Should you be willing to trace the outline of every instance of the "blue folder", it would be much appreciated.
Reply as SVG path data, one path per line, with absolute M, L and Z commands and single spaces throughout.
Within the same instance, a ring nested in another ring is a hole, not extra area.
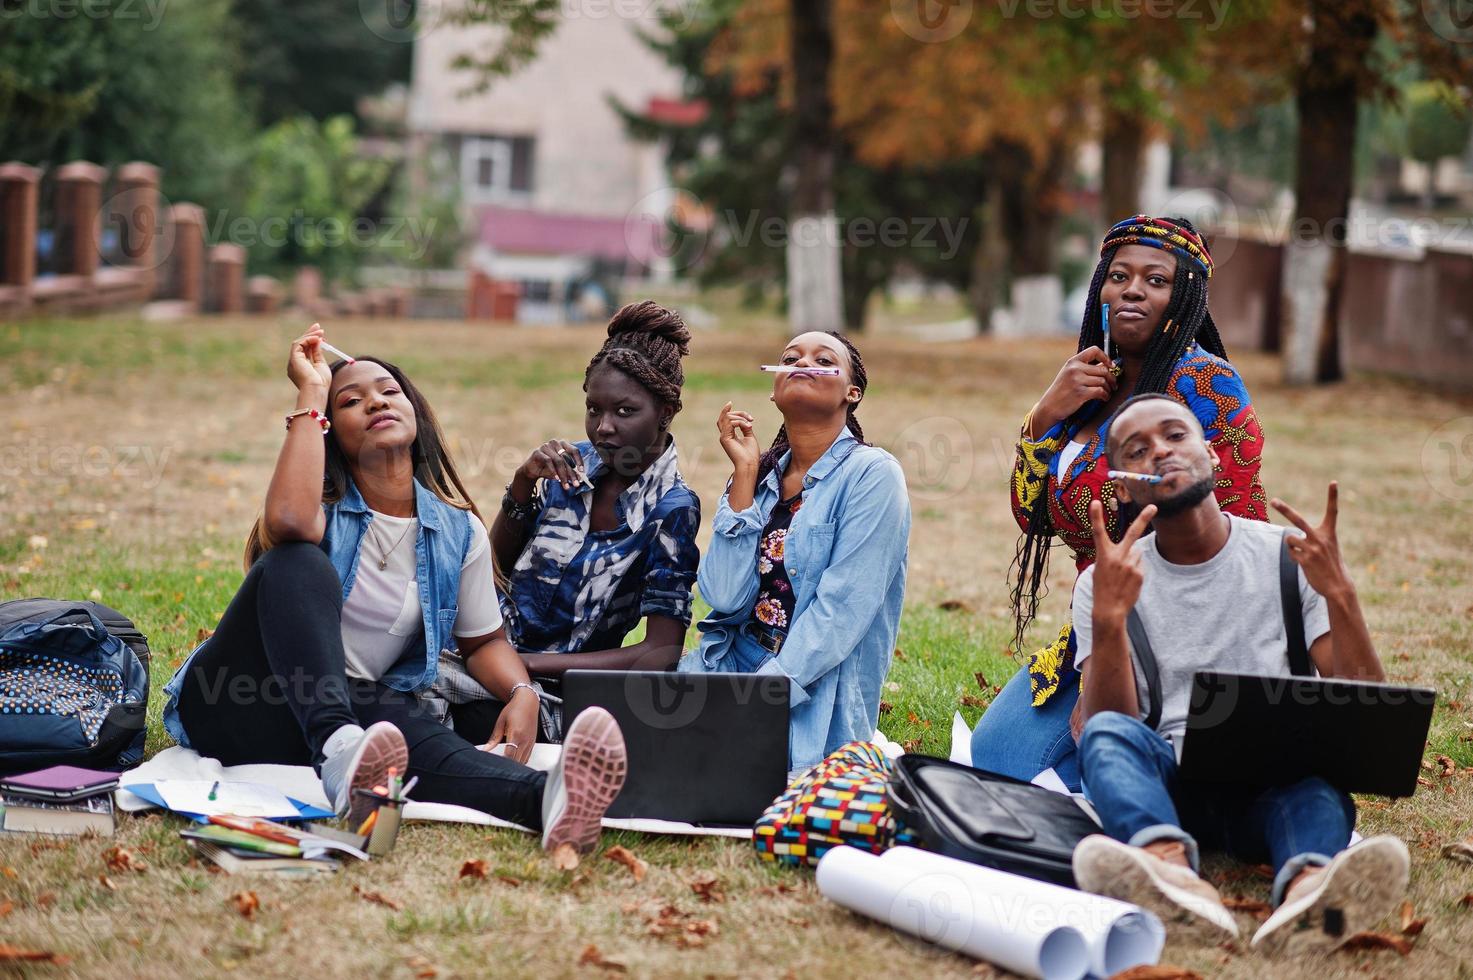
M 171 810 L 151 782 L 120 787 L 154 805 L 198 821 L 206 819 L 205 815 Z M 287 796 L 288 801 L 296 807 L 300 814 L 300 819 L 309 820 L 334 818 L 336 813 Z

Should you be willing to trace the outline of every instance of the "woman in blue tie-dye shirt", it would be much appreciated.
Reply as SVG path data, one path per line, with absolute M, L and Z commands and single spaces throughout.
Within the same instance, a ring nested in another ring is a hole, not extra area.
M 689 332 L 678 314 L 649 300 L 622 308 L 609 323 L 607 341 L 590 362 L 585 377 L 587 442 L 552 440 L 532 452 L 513 477 L 489 534 L 502 582 L 501 596 L 508 636 L 532 675 L 554 685 L 569 668 L 667 670 L 678 661 L 692 614 L 691 590 L 697 574 L 700 503 L 680 475 L 670 422 L 681 407 L 682 359 L 688 351 Z M 488 705 L 479 710 L 455 709 L 457 728 L 486 728 Z M 626 647 L 621 644 L 643 618 L 645 638 Z

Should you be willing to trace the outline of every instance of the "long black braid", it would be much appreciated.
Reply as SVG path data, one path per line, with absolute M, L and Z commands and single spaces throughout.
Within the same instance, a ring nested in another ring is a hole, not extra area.
M 1171 297 L 1147 349 L 1142 370 L 1130 395 L 1164 392 L 1178 364 L 1193 343 L 1226 361 L 1227 353 L 1208 307 L 1208 274 L 1181 249 L 1165 249 L 1178 257 Z M 1014 648 L 1021 651 L 1025 633 L 1036 616 L 1038 604 L 1047 593 L 1047 572 L 1054 531 L 1049 511 L 1048 491 L 1045 487 L 1027 513 L 1027 529 L 1019 537 L 1010 576 L 1015 627 Z M 1077 350 L 1104 345 L 1100 293 L 1117 250 L 1125 244 L 1150 243 L 1137 235 L 1124 234 L 1148 222 L 1158 228 L 1164 223 L 1141 215 L 1115 225 L 1105 237 L 1105 244 L 1090 284 Z M 1196 228 L 1186 218 L 1175 217 L 1164 220 L 1197 238 Z M 1083 414 L 1099 407 L 1091 401 L 1079 410 Z M 1080 417 L 1077 413 L 1065 426 Z
M 760 459 L 757 480 L 758 485 L 773 470 L 790 447 L 785 425 L 780 427 L 770 446 Z M 829 335 L 838 339 L 849 353 L 852 383 L 860 389 L 861 400 L 867 388 L 867 374 L 859 349 L 846 337 L 837 331 L 828 331 Z M 848 403 L 846 427 L 861 444 L 866 444 L 863 430 L 856 415 L 857 403 Z

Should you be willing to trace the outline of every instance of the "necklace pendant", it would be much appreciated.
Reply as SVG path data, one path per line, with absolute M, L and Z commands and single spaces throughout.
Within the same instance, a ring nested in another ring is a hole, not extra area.
M 387 562 L 387 558 L 385 558 L 380 560 L 379 565 L 379 569 L 382 571 L 386 570 Z

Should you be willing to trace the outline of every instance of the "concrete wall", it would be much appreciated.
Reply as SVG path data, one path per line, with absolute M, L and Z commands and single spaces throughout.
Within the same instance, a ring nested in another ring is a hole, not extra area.
M 1341 305 L 1341 325 L 1347 363 L 1351 370 L 1386 372 L 1449 388 L 1473 390 L 1473 255 L 1428 249 L 1420 259 L 1370 252 L 1350 252 Z M 1211 310 L 1229 351 L 1236 348 L 1277 351 L 1280 326 L 1282 245 L 1218 234 L 1208 238 L 1218 265 L 1211 284 Z

